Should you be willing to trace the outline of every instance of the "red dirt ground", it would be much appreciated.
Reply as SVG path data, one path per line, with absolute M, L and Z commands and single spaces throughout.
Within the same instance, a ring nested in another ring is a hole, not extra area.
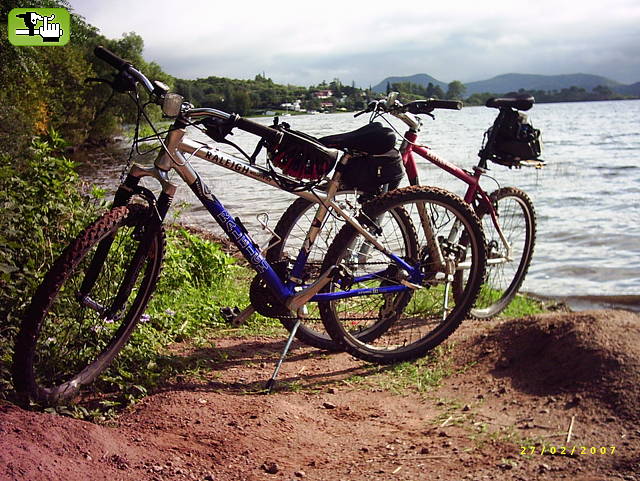
M 283 344 L 283 339 L 219 339 L 216 348 L 200 350 L 187 346 L 175 347 L 185 357 L 217 359 L 200 378 L 179 377 L 126 412 L 109 425 L 99 425 L 56 415 L 26 411 L 8 403 L 0 404 L 0 480 L 200 480 L 204 481 L 377 480 L 615 480 L 640 481 L 640 316 L 623 311 L 592 311 L 579 313 L 558 313 L 506 321 L 467 321 L 450 339 L 447 350 L 433 366 L 446 365 L 454 371 L 435 388 L 422 393 L 412 388 L 387 387 L 398 376 L 390 370 L 373 368 L 344 354 L 326 354 L 297 344 L 280 374 L 280 389 L 272 395 L 252 394 L 271 373 L 272 364 Z

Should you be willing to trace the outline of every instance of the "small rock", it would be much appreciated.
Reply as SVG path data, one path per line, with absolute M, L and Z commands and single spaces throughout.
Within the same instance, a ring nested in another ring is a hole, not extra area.
M 546 408 L 542 409 L 539 412 L 543 414 L 547 414 L 550 413 L 550 410 Z
M 274 462 L 265 462 L 261 467 L 266 473 L 271 474 L 277 474 L 280 470 L 279 466 Z
M 467 403 L 462 409 L 462 411 L 470 411 L 471 409 L 471 408 Z
M 551 467 L 548 465 L 544 463 L 541 463 L 538 467 L 538 468 L 540 472 L 549 471 L 551 470 Z
M 430 451 L 428 447 L 422 447 L 420 451 L 420 454 L 429 454 Z
M 204 477 L 204 481 L 215 481 L 215 476 L 213 474 L 209 474 Z
M 327 409 L 335 409 L 336 407 L 336 405 L 332 403 L 328 402 L 324 402 L 323 405 L 324 408 Z
M 330 394 L 336 394 L 338 392 L 336 388 L 332 387 L 327 390 L 327 392 Z
M 299 478 L 304 478 L 306 475 L 307 474 L 303 471 L 302 470 L 294 472 L 294 475 Z

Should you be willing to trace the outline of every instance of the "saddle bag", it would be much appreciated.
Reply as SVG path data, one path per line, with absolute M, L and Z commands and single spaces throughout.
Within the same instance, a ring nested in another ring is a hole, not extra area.
M 518 166 L 520 161 L 538 160 L 542 152 L 542 142 L 540 130 L 534 128 L 524 113 L 510 108 L 503 108 L 492 126 L 487 133 L 490 140 L 484 148 L 482 153 L 485 157 L 494 162 L 511 167 Z M 495 136 L 492 135 L 495 129 Z
M 398 150 L 393 149 L 383 154 L 377 155 L 369 154 L 352 157 L 343 168 L 341 180 L 343 187 L 350 189 L 356 189 L 371 193 L 378 193 L 383 185 L 389 184 L 388 191 L 397 188 L 403 176 L 403 169 L 401 156 Z

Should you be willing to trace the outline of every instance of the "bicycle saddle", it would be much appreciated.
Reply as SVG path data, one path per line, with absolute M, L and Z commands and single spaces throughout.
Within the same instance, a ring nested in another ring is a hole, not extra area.
M 488 107 L 493 108 L 510 107 L 518 110 L 525 111 L 529 110 L 534 105 L 535 101 L 534 96 L 521 96 L 523 97 L 509 98 L 492 98 L 488 99 L 485 105 Z
M 341 149 L 351 149 L 371 154 L 378 155 L 387 152 L 395 146 L 396 138 L 392 128 L 384 127 L 378 122 L 374 122 L 366 125 L 353 131 L 340 134 L 329 135 L 318 139 L 324 146 Z

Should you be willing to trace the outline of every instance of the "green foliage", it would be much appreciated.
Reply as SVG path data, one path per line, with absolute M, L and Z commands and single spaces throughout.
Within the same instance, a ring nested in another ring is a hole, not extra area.
M 446 99 L 461 100 L 466 90 L 466 86 L 461 82 L 456 79 L 448 84 L 448 89 L 446 95 Z
M 441 99 L 445 98 L 445 94 L 440 86 L 436 86 L 430 81 L 426 87 L 422 85 L 410 82 L 399 82 L 391 84 L 392 90 L 400 93 L 405 101 L 409 101 L 419 99 L 423 99 L 432 98 Z
M 246 303 L 246 284 L 238 284 L 237 277 L 245 269 L 235 265 L 235 260 L 224 253 L 218 245 L 193 234 L 184 228 L 170 228 L 167 233 L 167 245 L 162 274 L 155 294 L 132 337 L 105 374 L 101 376 L 94 386 L 106 398 L 101 402 L 102 410 L 125 406 L 142 397 L 150 390 L 169 377 L 188 368 L 183 358 L 166 349 L 170 344 L 188 339 L 194 344 L 203 343 L 212 330 L 227 326 L 219 313 L 222 306 Z
M 162 71 L 158 64 L 145 62 L 142 57 L 143 39 L 134 33 L 125 34 L 121 39 L 111 40 L 99 35 L 96 28 L 86 23 L 83 18 L 75 14 L 65 0 L 35 0 L 29 3 L 30 7 L 60 7 L 70 9 L 73 35 L 71 42 L 64 47 L 56 48 L 28 47 L 15 47 L 8 42 L 6 23 L 0 24 L 0 98 L 0 122 L 4 126 L 0 133 L 0 153 L 20 152 L 26 148 L 34 135 L 45 134 L 53 128 L 73 145 L 81 143 L 89 137 L 95 140 L 110 136 L 124 122 L 132 122 L 137 112 L 128 96 L 116 95 L 107 110 L 101 109 L 112 92 L 107 86 L 84 83 L 87 77 L 112 78 L 114 70 L 104 62 L 96 58 L 93 53 L 94 46 L 101 44 L 133 62 L 151 78 L 163 81 L 171 86 L 174 80 Z M 0 13 L 5 19 L 11 9 L 23 5 L 14 0 L 9 0 L 0 5 Z M 158 107 L 153 107 L 152 117 L 159 118 L 160 114 Z
M 34 140 L 30 149 L 22 158 L 14 159 L 0 155 L 0 336 L 4 341 L 0 344 L 0 385 L 6 382 L 13 337 L 17 329 L 19 312 L 25 307 L 35 287 L 65 244 L 92 218 L 102 205 L 89 194 L 84 194 L 77 189 L 81 184 L 73 163 L 58 153 L 64 146 L 64 141 L 53 131 L 49 137 Z
M 175 83 L 176 91 L 193 103 L 198 106 L 215 108 L 244 115 L 267 110 L 282 110 L 282 104 L 292 103 L 298 99 L 301 103 L 301 108 L 308 110 L 319 110 L 321 106 L 321 101 L 315 94 L 321 90 L 331 90 L 332 96 L 322 101 L 330 103 L 336 108 L 341 107 L 351 110 L 364 108 L 366 93 L 354 86 L 344 86 L 338 78 L 327 84 L 323 82 L 317 86 L 305 87 L 276 84 L 270 79 L 258 74 L 253 80 L 241 80 L 218 77 L 211 77 L 195 80 L 187 80 L 177 79 Z

